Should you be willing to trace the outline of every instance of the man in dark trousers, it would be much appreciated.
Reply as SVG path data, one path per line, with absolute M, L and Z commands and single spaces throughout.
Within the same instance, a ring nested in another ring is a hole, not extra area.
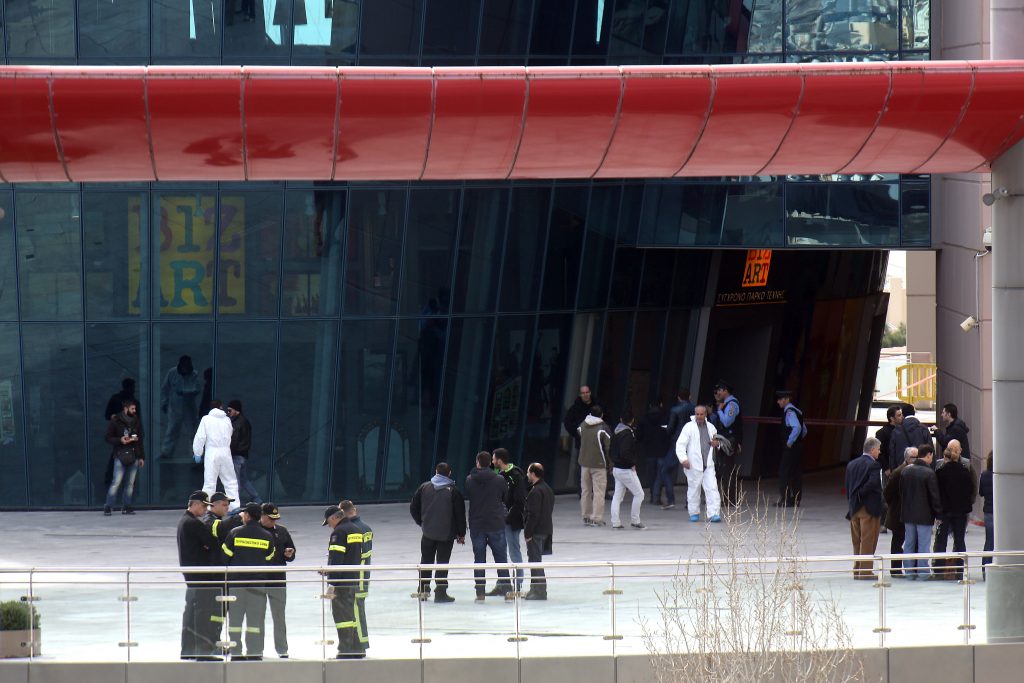
M 526 476 L 522 469 L 513 463 L 509 451 L 504 448 L 498 448 L 493 451 L 492 458 L 492 463 L 495 470 L 504 477 L 506 484 L 506 494 L 505 505 L 507 510 L 505 532 L 509 562 L 522 563 L 523 559 L 520 537 L 522 532 L 525 500 L 528 489 Z M 518 569 L 515 573 L 515 590 L 520 592 L 523 582 L 523 569 Z
M 338 650 L 337 659 L 364 659 L 368 648 L 368 634 L 365 610 L 365 601 L 368 590 L 369 571 L 361 567 L 371 564 L 373 532 L 359 517 L 357 507 L 349 500 L 344 500 L 337 506 L 330 506 L 325 510 L 323 525 L 332 527 L 332 532 L 328 553 L 328 564 L 360 567 L 355 569 L 328 572 L 329 592 L 332 596 L 332 614 L 338 634 Z
M 675 458 L 673 446 L 666 425 L 672 422 L 672 413 L 665 412 L 661 400 L 651 401 L 647 413 L 639 420 L 636 431 L 636 438 L 643 460 L 643 484 L 650 488 L 652 504 L 660 504 L 660 490 L 664 487 L 666 494 L 666 506 L 670 505 L 674 506 L 674 486 L 678 468 L 678 462 Z M 677 412 L 682 404 L 677 404 L 672 410 Z M 666 457 L 671 451 L 672 457 L 670 462 Z M 682 420 L 678 425 L 681 430 Z M 681 411 L 685 413 L 685 405 Z
M 193 572 L 183 572 L 186 584 L 185 607 L 182 620 L 181 647 L 181 660 L 219 660 L 216 643 L 217 635 L 211 626 L 210 617 L 216 613 L 215 597 L 220 592 L 216 586 L 218 576 Z M 190 495 L 187 508 L 177 526 L 177 544 L 180 567 L 209 567 L 211 539 L 201 519 L 206 512 L 209 503 L 207 494 L 199 489 Z
M 476 467 L 467 477 L 465 487 L 467 500 L 469 504 L 468 523 L 475 563 L 482 564 L 486 562 L 486 551 L 489 546 L 494 563 L 507 563 L 507 547 L 505 539 L 505 498 L 506 486 L 505 479 L 491 468 L 492 454 L 483 450 L 476 455 Z M 486 595 L 503 597 L 513 589 L 507 569 L 498 569 L 499 581 L 489 593 L 485 593 L 485 569 L 474 570 L 476 601 L 483 602 Z
M 135 515 L 132 505 L 136 477 L 138 472 L 145 464 L 144 434 L 142 424 L 137 412 L 138 405 L 136 399 L 127 399 L 123 401 L 121 412 L 114 415 L 109 422 L 104 438 L 112 448 L 113 471 L 104 506 L 104 516 L 110 516 L 115 505 L 120 491 L 122 504 L 121 511 L 123 515 Z
M 535 564 L 541 562 L 543 554 L 551 554 L 553 527 L 553 517 L 554 495 L 552 489 L 544 482 L 544 467 L 539 463 L 533 463 L 528 467 L 527 476 L 530 486 L 524 508 L 524 537 L 527 545 L 528 561 Z M 543 568 L 531 569 L 531 580 L 530 589 L 525 597 L 526 600 L 547 600 L 547 594 L 545 573 Z
M 877 461 L 880 451 L 880 443 L 875 437 L 870 437 L 865 441 L 862 455 L 850 461 L 846 468 L 845 483 L 848 499 L 848 511 L 846 517 L 850 522 L 851 536 L 854 555 L 874 555 L 876 548 L 883 505 L 880 467 Z M 854 561 L 854 579 L 871 580 L 878 578 L 873 571 L 873 559 Z
M 272 579 L 267 582 L 267 593 L 274 629 L 274 639 L 275 649 L 279 657 L 283 659 L 288 658 L 286 615 L 287 592 L 285 572 L 267 573 Z M 289 532 L 278 520 L 281 516 L 278 507 L 272 503 L 262 503 L 260 525 L 274 536 L 275 546 L 274 565 L 283 566 L 295 559 L 296 555 L 295 545 Z
M 262 660 L 265 632 L 265 618 L 267 603 L 267 571 L 253 572 L 228 572 L 229 593 L 235 598 L 229 609 L 229 635 L 234 644 L 231 649 L 232 660 Z M 229 567 L 268 567 L 272 565 L 276 552 L 275 540 L 272 534 L 260 525 L 262 510 L 260 504 L 248 503 L 241 511 L 242 525 L 231 530 L 222 547 Z M 245 654 L 243 657 L 242 636 L 244 632 L 245 638 Z
M 716 450 L 716 476 L 723 503 L 734 505 L 739 504 L 739 467 L 736 460 L 742 451 L 743 429 L 743 416 L 738 399 L 732 394 L 730 384 L 720 380 L 713 388 L 716 403 L 714 413 L 707 418 L 716 426 L 720 439 L 730 442 Z
M 421 545 L 421 564 L 449 564 L 455 541 L 461 545 L 465 543 L 466 525 L 465 499 L 455 485 L 450 464 L 441 461 L 435 468 L 435 475 L 416 490 L 410 504 L 410 515 L 422 530 Z M 436 587 L 433 600 L 438 603 L 454 602 L 454 598 L 448 594 L 448 570 L 437 570 L 435 575 Z M 422 570 L 420 574 L 418 597 L 422 600 L 429 599 L 430 592 L 431 570 Z
M 883 495 L 886 505 L 885 527 L 892 532 L 890 548 L 890 554 L 902 554 L 905 537 L 905 529 L 902 517 L 902 503 L 900 495 L 900 483 L 902 474 L 908 466 L 910 462 L 918 457 L 919 449 L 914 447 L 907 447 L 904 452 L 902 464 L 892 469 L 883 489 Z M 892 559 L 890 572 L 893 577 L 903 577 L 902 560 Z M 931 448 L 923 444 L 922 448 Z
M 934 521 L 943 515 L 936 473 L 932 470 L 933 452 L 930 446 L 926 449 L 920 447 L 918 457 L 912 460 L 900 477 L 901 515 L 905 528 L 904 554 L 928 553 Z M 929 572 L 927 559 L 903 560 L 903 572 L 909 580 L 926 579 Z
M 136 383 L 135 379 L 129 377 L 122 379 L 121 386 L 121 390 L 113 394 L 108 400 L 103 416 L 104 423 L 107 424 L 123 409 L 124 401 L 129 400 L 135 400 Z M 104 479 L 104 485 L 109 487 L 113 476 L 113 457 L 108 461 Z M 137 410 L 137 415 L 141 423 L 141 412 Z
M 229 402 L 226 412 L 231 421 L 233 431 L 230 442 L 230 449 L 238 486 L 239 494 L 243 501 L 262 503 L 261 498 L 249 478 L 247 469 L 252 433 L 251 424 L 242 412 L 243 407 L 241 401 L 236 399 Z
M 780 434 L 783 449 L 781 455 L 779 467 L 779 499 L 776 507 L 799 507 L 802 491 L 802 465 L 803 445 L 807 432 L 802 413 L 792 402 L 792 392 L 787 390 L 776 391 L 776 401 L 783 413 Z
M 589 386 L 584 385 L 579 388 L 579 395 L 567 411 L 563 421 L 563 426 L 572 439 L 574 447 L 570 454 L 570 464 L 566 485 L 575 488 L 580 488 L 578 465 L 578 458 L 581 441 L 578 429 L 581 424 L 590 413 L 591 408 L 596 404 L 596 400 Z

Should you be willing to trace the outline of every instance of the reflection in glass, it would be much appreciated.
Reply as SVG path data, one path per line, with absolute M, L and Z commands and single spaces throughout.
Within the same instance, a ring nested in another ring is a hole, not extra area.
M 675 255 L 672 251 L 664 250 L 648 250 L 645 255 L 639 305 L 643 307 L 667 307 L 672 290 Z M 640 406 L 641 410 L 647 406 Z
M 667 406 L 672 406 L 672 398 L 679 389 L 685 386 L 686 382 L 684 378 L 690 376 L 693 360 L 693 341 L 689 336 L 689 311 L 673 311 L 668 314 L 664 353 L 661 359 L 661 371 L 660 388 L 655 397 L 661 397 Z
M 271 493 L 277 503 L 327 500 L 328 494 L 328 474 L 334 457 L 331 451 L 334 412 L 337 342 L 337 321 L 297 321 L 282 324 L 280 333 L 276 423 L 276 448 L 273 458 L 274 484 Z
M 365 314 L 394 314 L 397 305 L 398 271 L 402 248 L 402 232 L 405 221 L 406 193 L 398 190 L 352 191 L 348 233 L 347 231 L 345 307 L 346 313 Z
M 287 56 L 294 26 L 306 23 L 305 4 L 300 0 L 295 0 L 296 11 L 293 25 L 291 14 L 292 0 L 229 0 L 225 4 L 224 27 L 224 56 L 259 56 L 264 57 Z
M 476 51 L 477 34 L 480 21 L 480 7 L 482 0 L 428 0 L 424 24 L 423 55 L 437 55 L 460 56 L 471 55 Z
M 635 326 L 626 399 L 624 405 L 624 409 L 630 409 L 637 416 L 643 415 L 646 411 L 649 401 L 657 397 L 661 392 L 672 393 L 667 388 L 660 386 L 660 367 L 662 360 L 662 344 L 664 335 L 666 316 L 664 312 L 641 311 L 637 314 Z
M 47 323 L 43 324 L 23 324 L 22 339 L 24 371 L 26 445 L 29 456 L 29 505 L 38 506 L 85 505 L 88 499 L 88 484 L 85 451 L 80 445 L 85 424 L 85 409 L 80 384 L 83 373 L 83 352 L 82 326 L 78 324 Z
M 9 506 L 27 505 L 26 486 L 26 462 L 24 450 L 26 443 L 22 415 L 22 382 L 18 325 L 0 323 L 0 469 L 5 473 L 0 479 L 0 494 Z
M 634 307 L 637 302 L 643 257 L 643 250 L 621 247 L 616 251 L 609 300 L 609 307 Z
M 574 308 L 576 299 L 576 292 L 586 225 L 588 192 L 586 188 L 576 187 L 561 187 L 556 189 L 550 220 L 541 306 L 543 310 L 554 310 Z
M 81 242 L 79 197 L 77 193 L 18 192 L 16 196 L 19 293 L 21 302 L 21 315 L 23 320 L 73 320 L 82 318 L 81 285 Z
M 24 62 L 31 59 L 75 58 L 75 0 L 49 0 L 45 2 L 31 2 L 26 0 L 21 2 L 6 2 L 4 9 L 4 19 L 7 25 L 7 54 L 12 63 Z
M 155 193 L 153 209 L 154 221 L 158 227 L 158 240 L 153 245 L 154 255 L 153 284 L 155 316 L 209 315 L 213 310 L 214 284 L 214 265 L 216 257 L 216 216 L 217 196 L 211 193 L 196 192 L 192 193 Z M 242 231 L 242 223 L 235 221 L 229 227 L 229 231 Z
M 410 213 L 403 252 L 401 313 L 405 315 L 433 315 L 450 313 L 451 303 L 452 254 L 459 216 L 459 192 L 453 189 L 443 190 L 412 191 L 410 198 Z
M 335 434 L 335 450 L 337 454 L 331 491 L 333 497 L 359 499 L 383 497 L 392 498 L 409 489 L 413 481 L 411 441 L 398 424 L 387 423 L 388 393 L 391 382 L 394 324 L 392 320 L 346 321 L 342 323 L 341 351 Z M 406 368 L 395 366 L 395 373 L 404 373 Z
M 361 53 L 369 55 L 417 56 L 419 51 L 421 19 L 423 0 L 372 0 L 363 3 L 361 23 Z
M 915 246 L 926 247 L 931 245 L 930 222 L 930 186 L 928 182 L 918 183 L 907 182 L 902 185 L 902 236 L 901 245 L 906 246 Z
M 607 300 L 615 242 L 621 192 L 619 186 L 594 186 L 591 191 L 587 229 L 583 251 L 577 307 L 582 308 L 603 308 Z
M 903 32 L 901 44 L 901 48 L 905 50 L 926 50 L 930 48 L 930 10 L 931 0 L 900 0 L 902 15 L 902 24 Z
M 896 0 L 839 0 L 824 7 L 820 0 L 786 0 L 787 50 L 815 52 L 847 50 L 886 51 L 899 49 L 899 14 Z
M 782 244 L 782 189 L 778 183 L 693 183 L 655 184 L 647 184 L 639 240 L 640 244 L 675 245 L 769 246 Z
M 218 285 L 218 311 L 222 314 L 276 316 L 278 311 L 281 215 L 282 195 L 277 192 L 246 192 L 225 194 L 221 198 L 220 243 Z
M 107 319 L 144 316 L 148 314 L 148 280 L 143 274 L 149 271 L 150 233 L 148 226 L 150 212 L 148 208 L 149 193 L 97 192 L 89 190 L 83 194 L 83 223 L 85 256 L 86 316 L 90 319 Z
M 99 324 L 93 323 L 86 326 L 86 376 L 88 455 L 90 485 L 88 505 L 103 505 L 112 472 L 111 445 L 105 441 L 105 432 L 111 415 L 106 413 L 116 405 L 119 413 L 124 380 L 135 380 L 134 398 L 140 401 L 138 413 L 142 419 L 145 449 L 148 456 L 159 448 L 161 435 L 153 431 L 152 408 L 144 399 L 150 395 L 148 324 L 133 323 Z M 137 474 L 134 503 L 145 504 L 149 502 L 149 486 L 144 484 L 148 474 L 145 467 Z M 156 462 L 149 458 L 146 465 L 151 465 Z
M 504 262 L 500 307 L 501 311 L 531 311 L 536 309 L 540 280 L 536 275 L 544 255 L 544 245 L 550 210 L 550 188 L 515 188 L 512 193 L 512 203 Z
M 699 55 L 708 54 L 746 52 L 750 15 L 747 4 L 719 2 L 672 2 L 669 11 L 669 21 L 666 53 Z
M 15 264 L 16 256 L 14 236 L 15 232 L 13 204 L 13 195 L 9 192 L 0 192 L 0 320 L 16 320 L 18 315 L 18 293 Z
M 222 13 L 224 3 L 205 0 L 154 0 L 153 7 L 151 43 L 154 61 L 168 60 L 203 63 L 219 62 L 221 54 L 221 28 L 224 24 Z
M 507 219 L 508 191 L 501 189 L 467 189 L 464 194 L 462 218 L 458 249 L 455 284 L 453 290 L 453 311 L 474 313 L 494 311 L 500 269 L 495 265 L 500 263 Z
M 455 471 L 464 475 L 473 467 L 474 458 L 481 440 L 480 431 L 488 388 L 488 379 L 487 369 L 490 356 L 493 318 L 465 318 L 452 320 L 445 372 L 437 457 L 450 463 Z
M 750 27 L 747 47 L 748 53 L 781 53 L 783 46 L 783 23 L 782 12 L 784 0 L 760 0 L 753 5 L 750 21 Z
M 571 315 L 541 315 L 538 319 L 535 342 L 530 360 L 528 392 L 526 405 L 525 436 L 522 455 L 512 454 L 522 463 L 540 461 L 549 473 L 548 480 L 551 486 L 559 488 L 563 479 L 556 479 L 554 458 L 557 451 L 563 413 L 563 402 L 570 349 L 571 328 Z
M 282 316 L 335 315 L 340 312 L 340 283 L 346 220 L 347 193 L 343 191 L 316 190 L 312 191 L 291 191 L 287 193 L 286 228 L 283 253 L 284 265 Z
M 531 316 L 504 316 L 499 318 L 493 348 L 490 388 L 483 439 L 485 450 L 492 450 L 500 446 L 515 452 L 519 444 L 527 393 L 527 381 L 530 370 L 530 350 L 533 346 L 533 330 L 535 317 Z
M 610 53 L 614 55 L 641 56 L 656 59 L 663 53 L 669 20 L 670 0 L 616 0 L 610 28 L 611 32 Z
M 359 0 L 294 0 L 296 20 L 294 26 L 294 44 L 296 57 L 305 56 L 322 59 L 329 64 L 339 63 L 339 57 L 343 61 L 350 61 L 355 54 L 359 25 Z M 300 17 L 306 21 L 299 21 Z
M 893 246 L 899 244 L 899 183 L 792 183 L 787 186 L 786 206 L 787 214 L 787 245 Z
M 526 55 L 533 0 L 484 0 L 480 42 L 480 55 Z
M 150 3 L 145 1 L 78 0 L 79 52 L 81 57 L 100 59 L 105 63 L 147 63 L 149 56 L 148 34 Z
M 630 312 L 609 313 L 606 318 L 599 374 L 597 385 L 600 389 L 600 397 L 606 420 L 613 423 L 621 413 L 627 393 L 629 364 L 629 352 L 633 328 L 634 313 Z

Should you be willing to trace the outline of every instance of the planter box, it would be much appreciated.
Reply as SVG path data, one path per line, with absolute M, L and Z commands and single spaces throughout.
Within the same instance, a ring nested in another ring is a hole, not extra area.
M 35 642 L 33 656 L 38 656 L 40 652 L 40 630 L 0 631 L 0 658 L 28 658 L 30 654 L 30 643 Z

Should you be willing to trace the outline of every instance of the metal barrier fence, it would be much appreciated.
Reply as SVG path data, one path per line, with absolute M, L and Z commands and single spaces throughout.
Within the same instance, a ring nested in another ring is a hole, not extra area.
M 670 597 L 704 590 L 724 594 L 737 588 L 736 577 L 770 577 L 785 573 L 784 590 L 804 590 L 816 604 L 834 599 L 856 647 L 985 643 L 985 605 L 982 558 L 999 558 L 986 572 L 1017 570 L 1024 565 L 1024 552 L 1002 553 L 962 553 L 873 556 L 876 575 L 872 581 L 853 581 L 852 564 L 868 556 L 849 556 L 524 564 L 372 565 L 366 604 L 370 658 L 423 659 L 480 655 L 519 658 L 565 655 L 646 654 L 645 635 L 656 635 L 669 610 L 684 609 Z M 29 659 L 117 662 L 177 660 L 182 653 L 179 644 L 185 588 L 179 567 L 48 568 L 0 569 L 0 603 L 24 604 L 34 626 L 20 640 Z M 260 631 L 265 637 L 262 654 L 267 659 L 286 653 L 291 659 L 321 660 L 334 658 L 337 632 L 331 609 L 329 573 L 340 567 L 274 567 L 287 573 L 286 645 L 268 610 Z M 962 579 L 950 581 L 895 580 L 892 560 L 959 560 L 963 566 Z M 454 603 L 439 604 L 419 590 L 419 572 L 449 569 L 448 584 Z M 492 594 L 477 604 L 474 570 L 485 569 L 488 592 L 495 588 L 496 571 L 510 571 L 512 580 L 522 580 L 507 597 Z M 210 576 L 220 606 L 230 615 L 234 591 L 223 591 L 226 579 L 223 568 L 195 568 L 195 572 Z M 545 569 L 547 600 L 527 600 L 532 570 Z M 226 652 L 248 639 L 248 633 L 224 630 L 217 645 Z M 232 575 L 259 570 L 236 567 Z

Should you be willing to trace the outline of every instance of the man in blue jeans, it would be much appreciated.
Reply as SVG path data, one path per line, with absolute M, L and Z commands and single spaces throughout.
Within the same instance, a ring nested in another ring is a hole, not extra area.
M 241 501 L 261 503 L 261 499 L 253 484 L 249 481 L 247 466 L 251 442 L 251 424 L 242 412 L 243 407 L 241 401 L 236 399 L 229 402 L 226 412 L 231 421 L 233 430 L 230 445 L 231 454 Z
M 506 448 L 498 448 L 493 451 L 492 462 L 494 468 L 506 481 L 506 500 L 505 535 L 509 561 L 522 564 L 523 558 L 520 538 L 523 534 L 525 501 L 528 492 L 526 475 L 521 468 L 511 462 L 511 455 Z M 515 590 L 520 591 L 523 583 L 524 569 L 516 569 L 515 574 Z
M 467 476 L 465 490 L 469 505 L 468 522 L 475 563 L 486 563 L 486 548 L 490 547 L 494 563 L 507 563 L 505 527 L 506 508 L 504 503 L 507 489 L 506 480 L 491 468 L 492 454 L 482 450 L 476 457 L 476 468 Z M 503 597 L 513 590 L 507 569 L 498 569 L 499 580 L 492 592 L 485 592 L 485 569 L 474 570 L 477 603 L 484 601 L 486 595 Z
M 901 516 L 905 527 L 904 554 L 928 553 L 934 520 L 942 516 L 939 490 L 936 474 L 931 468 L 934 451 L 930 445 L 922 444 L 918 449 L 918 457 L 910 462 L 900 477 Z M 928 559 L 903 560 L 904 575 L 910 580 L 927 578 L 928 570 Z

